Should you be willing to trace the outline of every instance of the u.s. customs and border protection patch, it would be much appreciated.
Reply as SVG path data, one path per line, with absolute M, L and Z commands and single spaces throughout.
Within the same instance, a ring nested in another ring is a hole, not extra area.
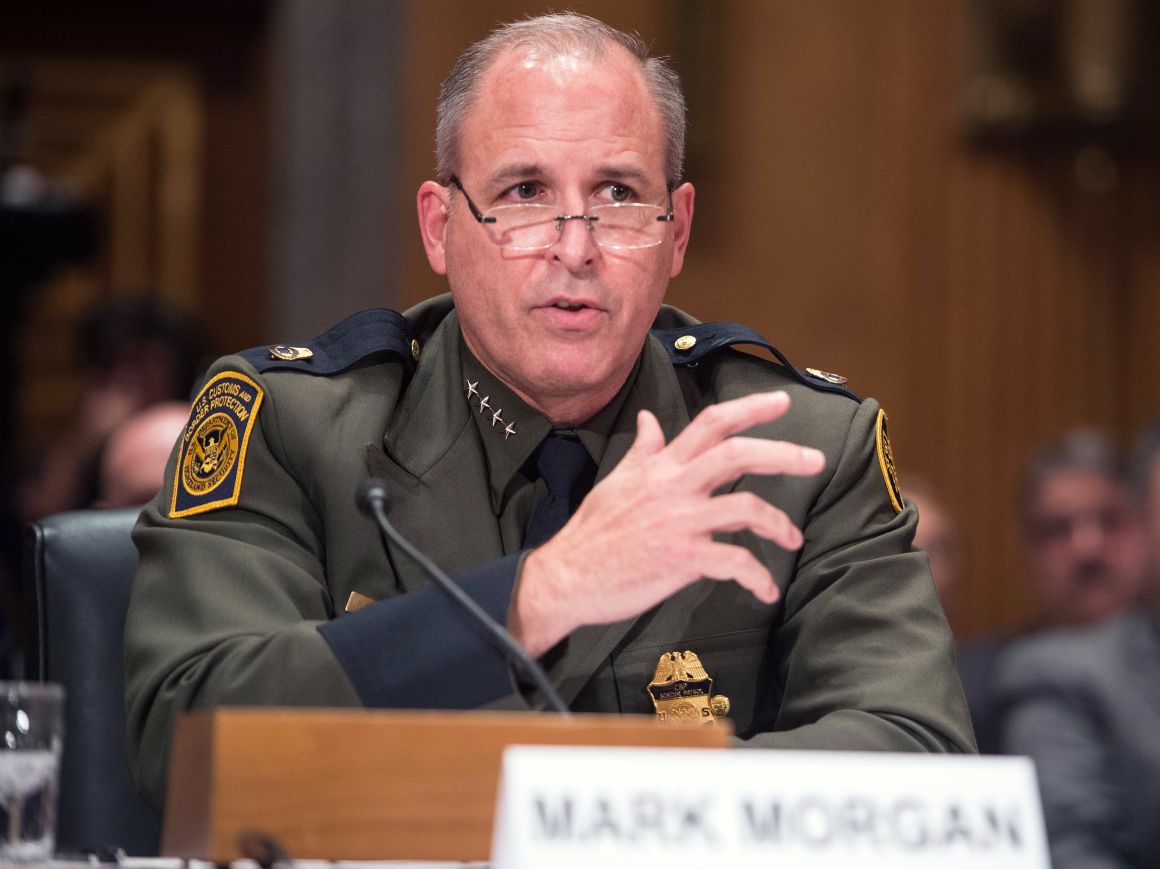
M 897 477 L 896 469 L 888 436 L 887 423 L 887 416 L 883 410 L 879 409 L 875 427 L 875 437 L 879 464 L 886 486 L 891 503 L 897 513 L 901 513 L 904 508 L 903 500 Z
M 248 444 L 264 392 L 252 379 L 238 372 L 228 371 L 214 376 L 203 388 L 193 402 L 190 420 L 183 432 L 175 475 L 169 518 L 176 518 L 193 515 L 236 504 L 240 493 Z
M 683 652 L 665 652 L 660 656 L 653 679 L 646 689 L 652 700 L 658 720 L 665 723 L 698 723 L 712 724 L 716 717 L 728 715 L 731 703 L 726 696 L 713 694 L 713 680 L 705 670 L 697 654 L 687 650 Z

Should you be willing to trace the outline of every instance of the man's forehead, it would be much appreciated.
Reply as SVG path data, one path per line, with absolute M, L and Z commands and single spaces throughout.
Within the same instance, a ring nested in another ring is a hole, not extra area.
M 464 153 L 472 151 L 473 144 L 501 129 L 529 139 L 578 139 L 619 136 L 646 152 L 663 152 L 663 128 L 660 113 L 645 82 L 639 62 L 620 46 L 612 46 L 600 57 L 579 52 L 549 53 L 525 47 L 510 48 L 501 53 L 481 78 L 478 93 L 464 120 Z M 622 172 L 638 171 L 640 167 L 624 166 Z
M 1128 494 L 1126 485 L 1095 470 L 1083 468 L 1064 468 L 1056 471 L 1043 482 L 1036 496 L 1036 507 L 1040 510 L 1066 510 L 1070 508 L 1086 508 L 1094 504 L 1118 504 L 1126 499 Z
M 561 94 L 578 87 L 592 92 L 614 92 L 626 98 L 646 103 L 653 108 L 639 63 L 626 51 L 618 46 L 611 47 L 599 55 L 579 51 L 555 52 L 551 53 L 523 46 L 517 46 L 501 52 L 481 78 L 477 104 L 486 101 L 516 106 L 541 99 L 550 94 Z

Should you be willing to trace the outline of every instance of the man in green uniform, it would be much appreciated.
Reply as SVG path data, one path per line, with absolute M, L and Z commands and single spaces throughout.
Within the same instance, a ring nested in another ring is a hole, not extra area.
M 635 39 L 582 16 L 561 14 L 506 26 L 464 54 L 443 87 L 438 116 L 438 179 L 420 187 L 417 212 L 429 261 L 452 291 L 403 315 L 381 310 L 354 316 L 304 347 L 267 347 L 223 359 L 212 369 L 173 457 L 167 487 L 143 515 L 135 535 L 141 555 L 126 631 L 127 703 L 133 771 L 146 795 L 161 801 L 172 720 L 185 709 L 233 704 L 465 708 L 536 704 L 502 657 L 432 589 L 419 569 L 356 510 L 354 492 L 368 475 L 389 481 L 391 520 L 547 666 L 561 696 L 576 710 L 730 717 L 740 740 L 762 746 L 969 752 L 973 743 L 945 623 L 923 555 L 910 551 L 915 519 L 897 491 L 882 412 L 827 381 L 730 349 L 762 338 L 734 324 L 701 324 L 661 304 L 668 281 L 681 270 L 693 214 L 693 187 L 680 181 L 685 109 L 675 76 Z M 678 681 L 700 687 L 681 697 L 664 690 Z M 545 518 L 563 504 L 563 528 Z

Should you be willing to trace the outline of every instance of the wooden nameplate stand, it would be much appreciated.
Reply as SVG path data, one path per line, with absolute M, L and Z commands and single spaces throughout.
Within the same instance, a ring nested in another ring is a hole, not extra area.
M 663 726 L 646 716 L 575 715 L 571 717 L 501 712 L 399 712 L 358 710 L 234 709 L 190 713 L 179 719 L 174 738 L 162 847 L 165 856 L 208 859 L 221 864 L 240 857 L 239 834 L 256 831 L 271 837 L 294 858 L 336 860 L 430 860 L 479 861 L 488 859 L 503 748 L 513 744 L 697 747 L 726 747 L 732 729 L 722 720 L 714 726 Z

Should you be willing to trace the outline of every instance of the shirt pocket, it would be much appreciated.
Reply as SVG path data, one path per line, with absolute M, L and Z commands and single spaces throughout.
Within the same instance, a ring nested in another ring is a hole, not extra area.
M 718 634 L 676 638 L 668 643 L 629 647 L 614 655 L 612 663 L 620 709 L 627 713 L 654 713 L 654 707 L 647 689 L 654 676 L 661 655 L 670 652 L 695 652 L 706 673 L 713 681 L 712 694 L 727 696 L 731 705 L 727 717 L 737 734 L 742 735 L 758 730 L 769 729 L 776 717 L 778 699 L 771 651 L 773 630 L 765 626 Z

